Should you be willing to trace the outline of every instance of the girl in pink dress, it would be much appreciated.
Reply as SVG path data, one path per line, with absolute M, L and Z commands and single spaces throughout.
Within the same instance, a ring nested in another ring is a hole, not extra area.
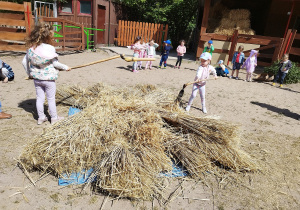
M 181 40 L 180 43 L 179 47 L 178 45 L 176 52 L 177 50 L 177 61 L 174 67 L 175 68 L 177 68 L 177 66 L 179 70 L 181 65 L 182 59 L 183 57 L 186 52 L 185 41 L 183 40 Z
M 257 66 L 257 53 L 259 53 L 255 50 L 251 50 L 250 55 L 242 66 L 242 68 L 243 68 L 247 67 L 246 68 L 247 73 L 245 81 L 252 82 L 252 75 L 254 71 L 256 66 Z

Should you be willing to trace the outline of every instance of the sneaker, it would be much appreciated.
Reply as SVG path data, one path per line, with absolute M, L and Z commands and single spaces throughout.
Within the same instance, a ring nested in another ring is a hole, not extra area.
M 48 121 L 49 120 L 45 117 L 44 119 L 39 119 L 41 118 L 38 119 L 37 124 L 39 125 L 43 124 L 43 123 Z
M 279 87 L 282 88 L 283 88 L 283 85 L 281 83 Z
M 272 86 L 275 86 L 275 83 L 273 81 Z
M 174 66 L 175 70 L 177 67 L 178 66 Z
M 163 69 L 166 69 L 166 67 L 163 67 Z
M 178 66 L 178 69 L 180 69 L 180 66 Z
M 152 68 L 149 68 L 149 70 L 152 70 Z
M 138 73 L 140 71 L 136 70 L 132 70 L 133 73 Z
M 207 111 L 206 107 L 202 107 L 202 112 L 205 114 L 207 114 Z
M 185 109 L 188 113 L 190 109 L 190 105 L 187 105 Z
M 58 116 L 55 118 L 51 118 L 51 124 L 54 124 L 59 121 L 64 119 L 64 117 L 60 117 Z
M 158 68 L 161 68 L 161 66 L 158 66 Z
M 234 78 L 237 80 L 240 78 L 236 77 Z
M 232 76 L 229 76 L 229 79 L 232 79 Z

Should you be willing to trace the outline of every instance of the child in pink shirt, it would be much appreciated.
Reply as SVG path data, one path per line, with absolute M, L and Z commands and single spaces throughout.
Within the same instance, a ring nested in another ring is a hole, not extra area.
M 207 114 L 207 111 L 205 103 L 205 89 L 206 81 L 202 81 L 208 79 L 211 72 L 212 72 L 215 77 L 216 80 L 217 78 L 216 71 L 213 66 L 209 65 L 210 61 L 211 61 L 211 57 L 210 53 L 207 52 L 203 53 L 202 53 L 200 57 L 201 61 L 201 64 L 198 69 L 197 74 L 194 80 L 194 81 L 199 81 L 193 85 L 192 93 L 189 100 L 188 104 L 186 108 L 186 111 L 189 111 L 192 103 L 199 89 L 201 100 L 203 113 Z
M 177 50 L 177 61 L 175 66 L 173 67 L 176 68 L 177 68 L 177 64 L 178 65 L 178 69 L 180 69 L 181 64 L 182 60 L 183 57 L 186 52 L 185 41 L 183 40 L 181 40 L 180 43 L 179 47 L 178 45 L 176 52 Z

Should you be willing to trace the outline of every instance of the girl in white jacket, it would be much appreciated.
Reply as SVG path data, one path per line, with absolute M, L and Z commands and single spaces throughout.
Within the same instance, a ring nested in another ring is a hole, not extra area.
M 34 79 L 34 83 L 36 91 L 36 98 L 37 96 L 36 104 L 38 116 L 37 124 L 39 125 L 48 120 L 44 113 L 44 109 L 45 93 L 46 93 L 48 102 L 48 106 L 51 118 L 51 125 L 64 118 L 57 115 L 55 99 L 56 87 L 56 81 L 58 77 L 58 69 L 69 71 L 70 69 L 69 67 L 63 64 L 59 63 L 57 59 L 58 55 L 55 50 L 55 48 L 51 45 L 53 38 L 53 29 L 51 25 L 44 23 L 39 23 L 35 27 L 26 40 L 26 45 L 28 48 L 27 53 L 23 59 L 22 63 L 29 77 Z

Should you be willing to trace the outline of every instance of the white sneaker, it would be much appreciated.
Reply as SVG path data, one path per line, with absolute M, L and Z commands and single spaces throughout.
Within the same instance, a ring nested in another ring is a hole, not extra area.
M 190 105 L 187 105 L 185 109 L 188 113 L 190 109 Z
M 232 79 L 232 76 L 229 76 L 229 79 Z
M 240 78 L 236 77 L 234 78 L 237 80 Z
M 64 119 L 64 117 L 61 117 L 57 116 L 57 118 L 51 118 L 51 124 L 54 124 L 59 121 Z
M 207 114 L 207 110 L 206 107 L 202 107 L 202 110 L 204 114 Z

